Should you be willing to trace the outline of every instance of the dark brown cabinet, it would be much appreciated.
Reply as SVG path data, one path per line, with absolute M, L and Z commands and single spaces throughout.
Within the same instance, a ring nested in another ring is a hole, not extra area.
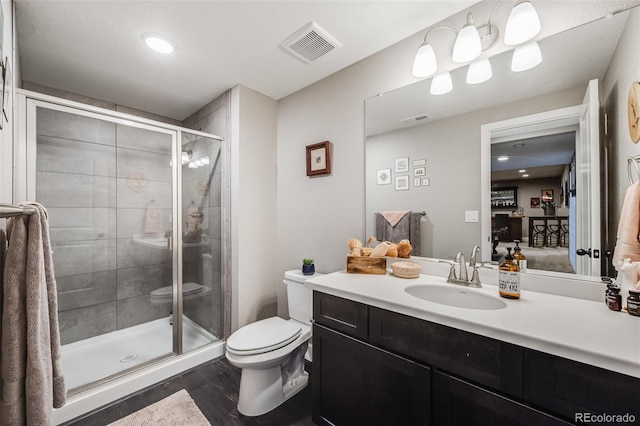
M 427 425 L 558 425 L 576 422 L 576 415 L 627 414 L 640 421 L 640 379 L 536 351 L 468 332 L 315 291 L 314 296 L 313 357 L 312 369 L 313 421 L 318 424 L 351 425 L 365 424 L 398 425 L 418 424 Z
M 340 333 L 330 330 L 316 323 L 313 328 L 314 343 L 313 350 L 313 377 L 321 377 L 321 380 L 312 380 L 314 398 L 313 421 L 317 424 L 352 425 L 428 425 L 430 416 L 430 373 L 429 368 L 397 355 L 384 351 Z

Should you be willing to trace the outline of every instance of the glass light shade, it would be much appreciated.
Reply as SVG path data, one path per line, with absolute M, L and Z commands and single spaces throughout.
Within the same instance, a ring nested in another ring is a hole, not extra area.
M 416 77 L 427 77 L 435 73 L 437 69 L 437 62 L 434 50 L 432 46 L 428 43 L 423 43 L 418 50 L 415 57 L 413 67 L 413 75 Z
M 449 72 L 445 72 L 437 75 L 433 77 L 430 90 L 431 94 L 436 95 L 440 95 L 448 93 L 452 90 L 452 81 L 451 76 Z
M 484 58 L 469 65 L 466 80 L 467 84 L 476 84 L 484 82 L 488 80 L 492 77 L 492 70 L 490 62 L 488 58 Z
M 144 34 L 143 38 L 148 47 L 155 51 L 160 53 L 167 54 L 174 52 L 174 47 L 171 43 L 164 39 L 156 35 Z
M 482 51 L 482 47 L 479 34 L 476 28 L 473 24 L 467 24 L 459 32 L 453 48 L 452 60 L 458 63 L 463 63 L 471 61 L 478 57 Z
M 517 45 L 529 40 L 539 33 L 541 28 L 539 17 L 533 5 L 528 1 L 524 1 L 514 6 L 508 18 L 505 29 L 504 43 L 507 45 Z
M 182 151 L 181 154 L 181 161 L 182 165 L 189 163 L 191 157 L 188 152 L 184 151 Z
M 515 72 L 525 71 L 536 66 L 542 62 L 541 52 L 537 42 L 532 42 L 516 48 L 513 53 L 511 65 L 511 70 Z

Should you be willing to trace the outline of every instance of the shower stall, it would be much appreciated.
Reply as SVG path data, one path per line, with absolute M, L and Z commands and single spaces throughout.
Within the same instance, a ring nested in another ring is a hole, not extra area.
M 87 401 L 87 395 L 94 397 L 93 406 L 71 408 L 57 420 L 62 422 L 130 393 L 135 379 L 143 387 L 207 360 L 222 355 L 223 306 L 222 217 L 222 141 L 219 137 L 129 115 L 25 91 L 18 93 L 16 180 L 16 200 L 36 200 L 48 210 L 57 290 L 63 369 L 71 406 L 77 401 Z M 113 392 L 123 382 L 122 395 Z

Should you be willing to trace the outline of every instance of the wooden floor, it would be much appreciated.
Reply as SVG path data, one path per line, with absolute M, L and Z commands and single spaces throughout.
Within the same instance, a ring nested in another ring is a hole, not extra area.
M 95 412 L 88 416 L 66 423 L 66 425 L 82 426 L 105 425 L 128 415 L 169 396 L 182 389 L 186 389 L 199 408 L 212 425 L 313 425 L 311 418 L 312 401 L 310 384 L 296 395 L 274 410 L 262 416 L 248 417 L 241 415 L 236 409 L 241 370 L 229 364 L 225 357 L 204 364 L 170 379 L 162 383 L 133 395 L 113 405 Z

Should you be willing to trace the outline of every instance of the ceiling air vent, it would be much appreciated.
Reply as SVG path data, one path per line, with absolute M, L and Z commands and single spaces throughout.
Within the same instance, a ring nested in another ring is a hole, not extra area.
M 307 63 L 311 63 L 322 56 L 337 48 L 342 47 L 342 44 L 339 42 L 327 32 L 314 22 L 312 22 L 306 25 L 284 41 L 281 45 L 282 48 Z
M 422 114 L 415 116 L 406 118 L 399 120 L 404 124 L 408 124 L 428 119 L 430 118 L 428 114 Z

